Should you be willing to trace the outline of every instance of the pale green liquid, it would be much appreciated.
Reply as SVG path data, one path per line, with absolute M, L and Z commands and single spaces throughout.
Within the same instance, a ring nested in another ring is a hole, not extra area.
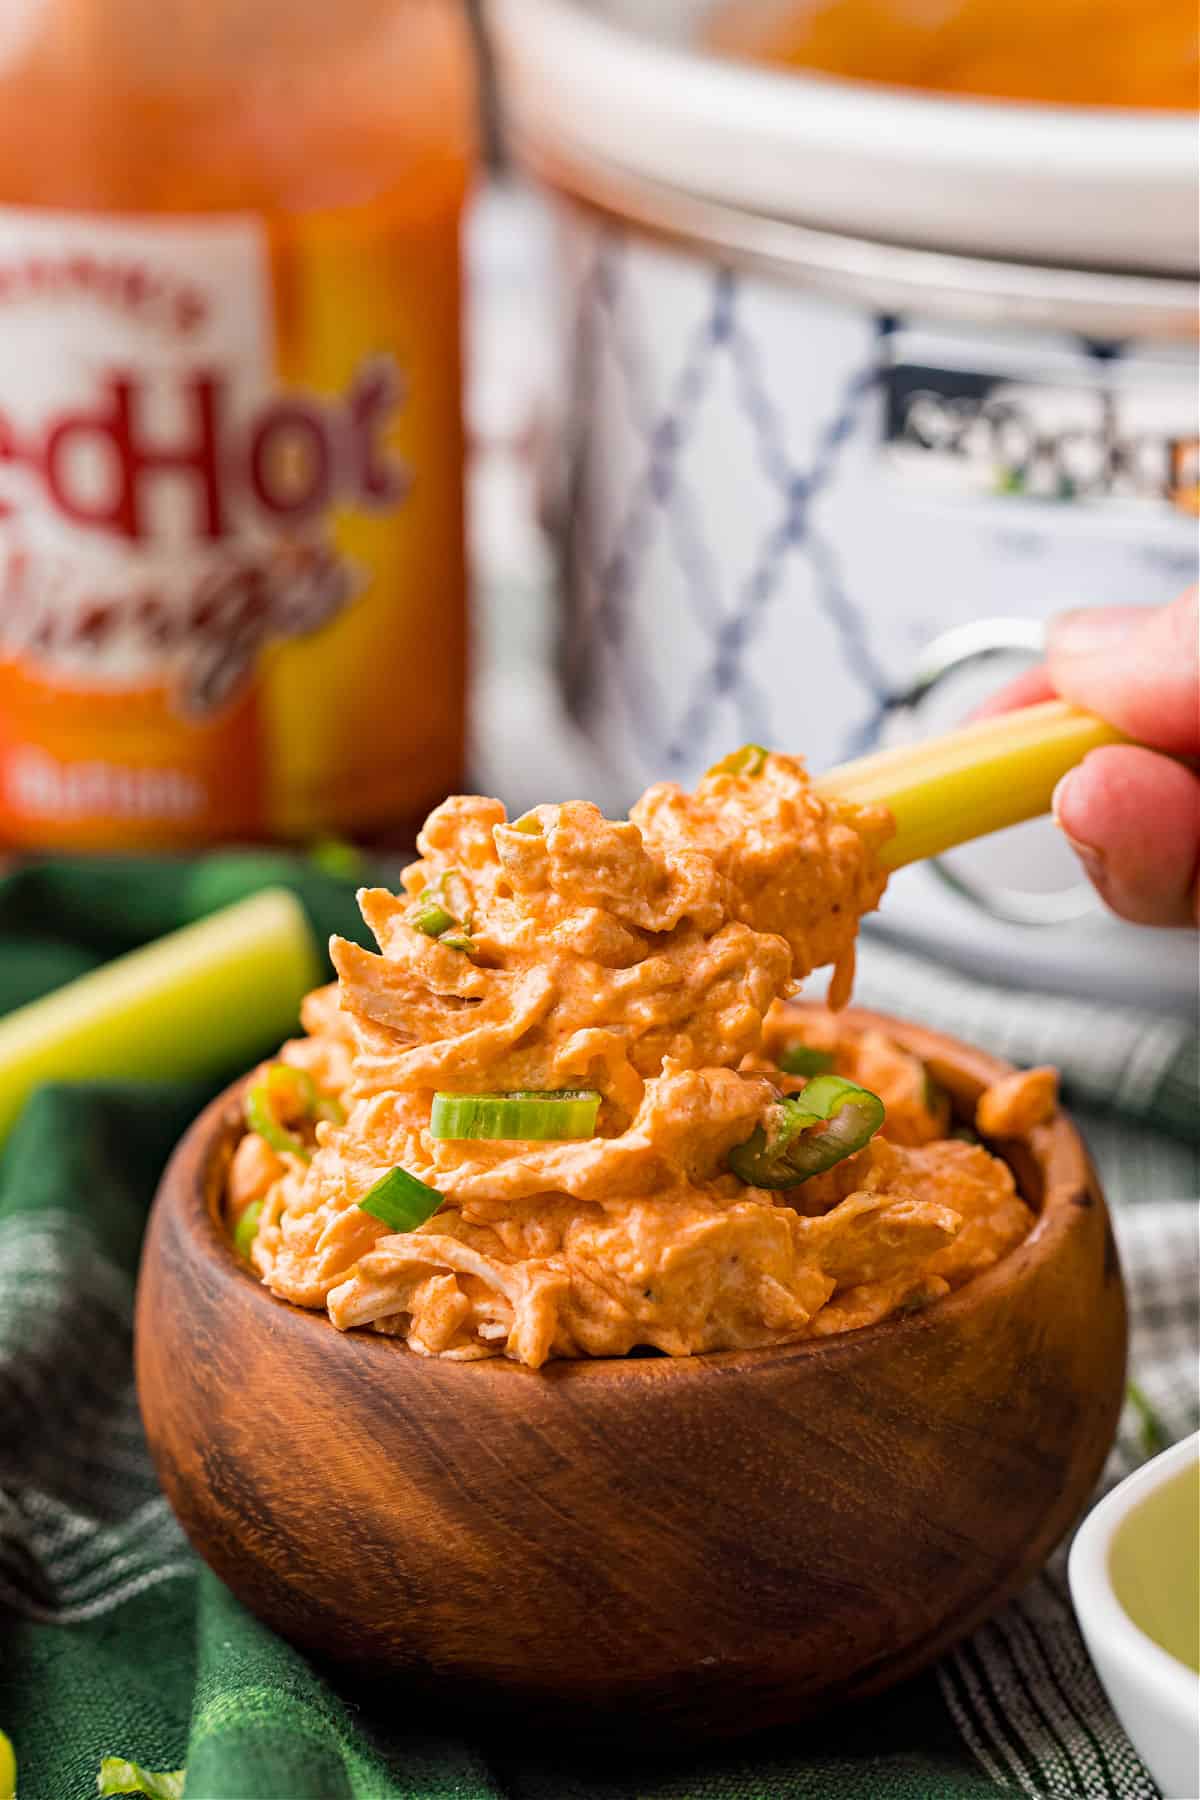
M 1199 1462 L 1179 1473 L 1131 1512 L 1115 1534 L 1110 1551 L 1110 1575 L 1117 1598 L 1132 1620 L 1155 1642 L 1187 1666 L 1200 1673 L 1200 1466 Z

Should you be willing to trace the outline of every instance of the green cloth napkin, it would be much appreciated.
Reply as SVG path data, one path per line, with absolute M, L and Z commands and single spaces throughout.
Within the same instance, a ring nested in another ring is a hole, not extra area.
M 143 1223 L 163 1161 L 208 1092 L 175 1084 L 47 1086 L 32 1098 L 0 1162 L 0 1725 L 16 1744 L 20 1800 L 86 1800 L 105 1754 L 163 1771 L 187 1765 L 186 1800 L 967 1800 L 999 1791 L 1057 1800 L 1153 1800 L 1155 1790 L 1110 1712 L 1072 1622 L 1061 1551 L 1046 1574 L 933 1672 L 855 1710 L 723 1747 L 663 1759 L 622 1752 L 618 1727 L 609 1754 L 538 1751 L 519 1733 L 482 1733 L 453 1719 L 411 1704 L 400 1682 L 370 1690 L 294 1651 L 253 1620 L 191 1554 L 156 1485 L 139 1425 L 130 1364 L 133 1287 Z M 1151 1018 L 993 991 L 873 944 L 864 953 L 863 993 L 1032 1061 L 1053 1053 L 1078 1099 L 1112 1197 L 1134 1312 L 1133 1372 L 1171 1439 L 1196 1424 L 1198 1157 L 1194 1107 L 1177 1102 L 1195 1060 L 1195 1035 Z M 274 880 L 294 887 L 322 933 L 355 925 L 351 884 L 289 857 L 224 856 L 192 862 L 45 862 L 0 875 L 0 1008 L 29 998 L 114 952 Z M 1118 1480 L 1148 1454 L 1140 1414 L 1128 1407 L 1105 1480 Z

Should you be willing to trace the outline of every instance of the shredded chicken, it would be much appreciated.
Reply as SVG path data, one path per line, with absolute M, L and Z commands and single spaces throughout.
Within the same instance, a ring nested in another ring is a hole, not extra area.
M 1057 1108 L 1058 1078 L 1056 1069 L 1045 1066 L 1025 1071 L 1018 1071 L 991 1085 L 981 1096 L 976 1108 L 976 1123 L 981 1135 L 995 1137 L 1011 1137 L 1023 1135 L 1054 1116 Z
M 235 1154 L 228 1193 L 231 1219 L 262 1203 L 252 1262 L 275 1295 L 326 1311 L 340 1329 L 367 1327 L 404 1339 L 416 1353 L 462 1359 L 503 1355 L 536 1367 L 550 1357 L 615 1356 L 646 1345 L 674 1355 L 775 1344 L 852 1328 L 935 1300 L 1012 1248 L 1032 1223 L 1006 1165 L 975 1144 L 945 1141 L 950 1103 L 917 1060 L 880 1033 L 848 1033 L 831 1014 L 792 1015 L 778 1005 L 814 967 L 832 964 L 831 1006 L 848 998 L 859 917 L 878 903 L 886 881 L 877 853 L 892 831 L 887 812 L 819 799 L 798 760 L 772 754 L 756 773 L 712 772 L 691 795 L 669 783 L 651 789 L 622 823 L 581 802 L 545 807 L 512 824 L 499 802 L 474 796 L 449 799 L 427 821 L 401 895 L 364 889 L 359 900 L 379 953 L 333 939 L 337 983 L 306 1001 L 303 1037 L 280 1053 L 342 1104 L 345 1122 L 317 1122 L 310 1159 L 247 1134 Z M 783 1192 L 746 1186 L 726 1159 L 802 1081 L 781 1074 L 773 1055 L 800 1035 L 831 1052 L 839 1070 L 885 1099 L 885 1133 L 829 1171 Z M 429 1126 L 435 1091 L 470 1094 L 591 1088 L 602 1098 L 595 1135 L 582 1141 L 526 1142 L 434 1139 Z M 438 1191 L 442 1205 L 417 1230 L 395 1233 L 357 1204 L 376 1182 L 397 1166 Z M 437 939 L 417 928 L 413 903 L 430 894 L 456 926 Z

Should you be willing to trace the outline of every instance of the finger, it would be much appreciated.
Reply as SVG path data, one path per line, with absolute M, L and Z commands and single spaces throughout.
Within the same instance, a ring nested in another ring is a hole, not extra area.
M 1005 713 L 1015 709 L 1040 703 L 1055 698 L 1056 691 L 1045 666 L 1039 666 L 1023 672 L 983 701 L 970 715 L 972 722 Z
M 1093 751 L 1060 781 L 1053 800 L 1054 815 L 1104 901 L 1122 918 L 1147 925 L 1182 926 L 1197 923 L 1197 878 L 1200 867 L 1200 777 L 1167 757 L 1137 746 L 1112 746 Z
M 1167 608 L 1144 609 L 1133 623 L 1126 608 L 1064 614 L 1050 626 L 1046 664 L 1055 688 L 1065 698 L 1096 713 L 1132 737 L 1162 750 L 1184 755 L 1200 753 L 1200 616 L 1195 588 Z

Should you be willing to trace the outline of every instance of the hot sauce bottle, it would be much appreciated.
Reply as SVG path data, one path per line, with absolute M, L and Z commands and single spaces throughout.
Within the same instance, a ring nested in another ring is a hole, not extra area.
M 459 780 L 463 737 L 464 637 L 459 226 L 472 163 L 473 92 L 468 27 L 450 0 L 7 0 L 0 18 L 0 841 L 21 848 L 181 847 L 226 838 L 302 839 L 326 832 L 402 831 Z

